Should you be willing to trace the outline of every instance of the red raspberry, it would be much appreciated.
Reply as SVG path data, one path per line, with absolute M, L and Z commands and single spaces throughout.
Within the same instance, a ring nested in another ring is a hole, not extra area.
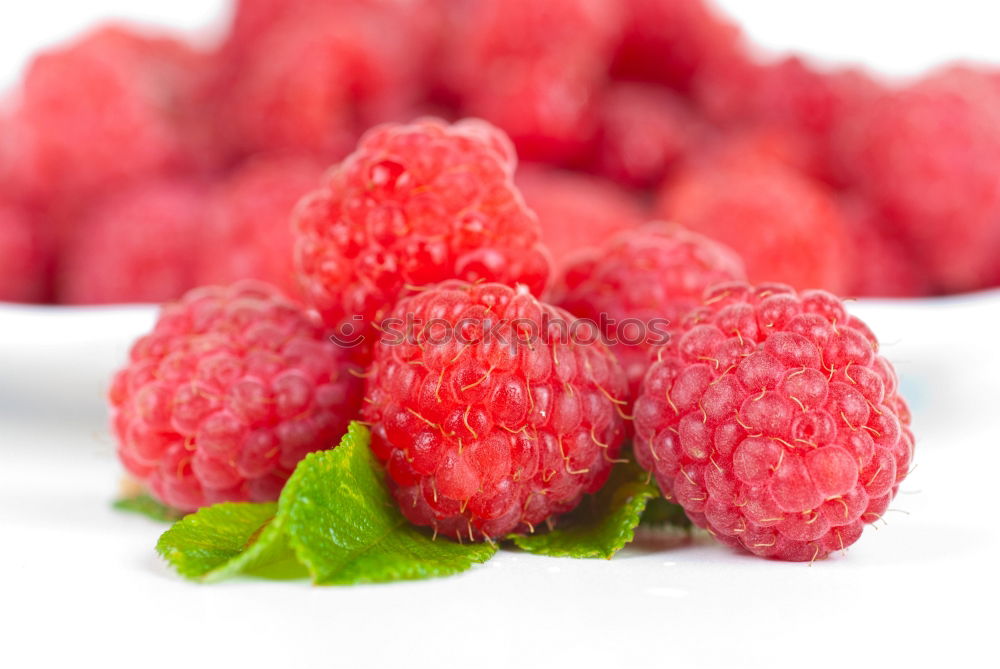
M 468 120 L 451 125 L 427 118 L 409 125 L 388 124 L 371 130 L 361 140 L 357 150 L 332 171 L 325 186 L 303 200 L 295 213 L 297 265 L 306 294 L 328 325 L 346 334 L 359 328 L 373 334 L 372 324 L 380 321 L 396 300 L 412 288 L 452 278 L 526 284 L 536 296 L 544 289 L 549 273 L 549 260 L 540 243 L 540 230 L 536 217 L 525 205 L 512 180 L 516 158 L 506 135 L 482 121 Z
M 746 279 L 742 261 L 734 252 L 721 244 L 675 225 L 660 223 L 650 223 L 636 230 L 619 234 L 604 246 L 570 264 L 555 291 L 558 305 L 577 316 L 603 324 L 606 341 L 618 341 L 612 348 L 625 370 L 633 397 L 649 364 L 649 351 L 665 333 L 664 326 L 675 327 L 689 310 L 698 305 L 705 290 L 713 284 Z M 642 323 L 638 332 L 625 331 L 625 322 Z M 632 339 L 642 335 L 642 340 L 634 343 L 622 339 Z M 647 331 L 658 323 L 659 331 Z
M 488 87 L 479 84 L 475 92 L 467 95 L 461 109 L 463 115 L 484 118 L 502 128 L 513 140 L 520 155 L 527 159 L 565 165 L 582 161 L 591 151 L 597 131 L 596 91 L 599 78 L 589 71 L 574 67 L 557 56 L 537 61 L 523 60 L 508 64 L 490 76 Z
M 198 183 L 176 180 L 154 180 L 138 184 L 116 193 L 97 205 L 81 222 L 62 254 L 57 280 L 58 299 L 62 302 L 72 304 L 92 304 L 138 302 L 160 302 L 176 298 L 195 285 L 194 259 L 199 248 L 207 196 L 205 189 Z
M 827 165 L 818 153 L 815 144 L 807 135 L 776 125 L 737 125 L 709 136 L 697 153 L 688 157 L 691 164 L 712 166 L 721 163 L 743 163 L 753 160 L 778 163 L 810 177 L 819 178 L 827 172 Z
M 841 128 L 853 117 L 866 111 L 882 91 L 882 86 L 865 73 L 851 69 L 825 71 L 814 67 L 796 56 L 763 65 L 748 61 L 731 61 L 731 66 L 705 80 L 697 94 L 700 104 L 715 121 L 726 125 L 759 126 L 777 129 L 793 136 L 808 153 L 810 174 L 825 180 L 840 181 L 833 153 L 834 145 Z
M 897 391 L 897 378 L 891 365 L 878 354 L 878 342 L 864 323 L 846 313 L 839 299 L 821 290 L 798 293 L 784 285 L 725 284 L 707 290 L 703 306 L 691 312 L 647 372 L 635 405 L 636 457 L 643 467 L 654 473 L 665 495 L 681 504 L 690 519 L 725 543 L 761 556 L 789 560 L 812 560 L 847 547 L 860 537 L 864 524 L 877 520 L 885 511 L 909 469 L 913 448 L 908 409 Z
M 113 427 L 119 443 L 119 456 L 128 471 L 148 486 L 155 498 L 184 512 L 222 501 L 267 501 L 275 499 L 298 461 L 310 451 L 333 446 L 357 411 L 361 396 L 360 381 L 346 361 L 344 351 L 327 340 L 317 320 L 265 283 L 242 282 L 229 287 L 199 288 L 188 293 L 178 302 L 165 305 L 152 332 L 134 343 L 127 366 L 116 375 L 109 395 Z
M 854 195 L 847 194 L 841 198 L 841 209 L 849 225 L 851 244 L 851 254 L 854 259 L 847 295 L 861 297 L 917 297 L 931 294 L 928 280 L 908 251 L 899 241 L 885 231 L 885 222 L 868 202 Z
M 319 164 L 307 158 L 282 156 L 268 158 L 258 157 L 243 165 L 217 189 L 208 208 L 207 220 L 199 251 L 199 261 L 196 273 L 197 284 L 227 284 L 239 279 L 249 278 L 263 280 L 278 286 L 289 295 L 296 295 L 300 288 L 293 269 L 293 241 L 291 229 L 291 213 L 299 199 L 318 185 L 323 172 Z
M 0 195 L 0 301 L 25 302 L 39 302 L 47 296 L 47 272 L 50 260 L 48 250 L 39 233 L 37 222 L 25 209 L 6 201 Z
M 454 4 L 442 62 L 445 84 L 458 98 L 464 114 L 485 118 L 503 128 L 512 137 L 520 155 L 528 159 L 564 163 L 580 158 L 589 149 L 596 127 L 595 100 L 607 74 L 607 64 L 619 36 L 620 10 L 613 0 L 481 0 Z
M 433 48 L 437 33 L 441 27 L 443 3 L 451 0 L 237 0 L 228 31 L 222 46 L 222 55 L 230 67 L 240 68 L 239 61 L 253 51 L 259 49 L 262 41 L 283 30 L 286 20 L 298 21 L 306 17 L 321 17 L 334 9 L 342 15 L 361 10 L 377 13 L 386 33 L 406 43 L 411 57 Z
M 601 102 L 599 135 L 596 164 L 596 170 L 610 178 L 630 186 L 647 187 L 661 183 L 671 169 L 690 152 L 702 145 L 710 131 L 684 99 L 668 90 L 650 85 L 634 83 L 620 83 L 612 86 L 605 93 Z
M 604 484 L 624 438 L 624 421 L 618 410 L 626 393 L 624 376 L 616 360 L 590 328 L 567 330 L 573 319 L 567 312 L 538 301 L 522 287 L 449 281 L 400 301 L 393 313 L 394 322 L 378 345 L 368 379 L 363 416 L 373 424 L 372 450 L 387 467 L 389 481 L 402 512 L 416 525 L 431 526 L 439 533 L 459 539 L 500 538 L 513 531 L 533 531 L 538 524 L 577 506 L 583 494 L 595 492 Z
M 370 125 L 407 116 L 416 95 L 418 60 L 402 32 L 386 40 L 386 30 L 397 22 L 390 13 L 374 11 L 363 3 L 355 5 L 337 1 L 331 5 L 310 2 L 308 11 L 287 12 L 233 62 L 225 64 L 220 89 L 219 128 L 238 155 L 275 151 L 305 152 L 323 158 L 338 159 L 348 153 L 362 131 Z
M 847 228 L 828 189 L 777 162 L 748 155 L 745 160 L 725 160 L 692 166 L 667 183 L 661 193 L 660 216 L 725 243 L 743 256 L 751 281 L 783 281 L 800 288 L 819 288 L 843 292 L 849 279 L 850 265 L 847 253 Z
M 516 182 L 528 205 L 538 216 L 541 224 L 543 241 L 551 253 L 556 267 L 562 267 L 578 251 L 599 246 L 615 233 L 638 226 L 648 218 L 640 200 L 608 181 L 578 173 L 535 166 L 518 168 Z
M 987 286 L 996 279 L 996 258 L 1000 250 L 1000 91 L 992 73 L 957 67 L 932 74 L 912 85 L 884 96 L 843 138 L 844 164 L 853 170 L 853 184 L 872 201 L 890 226 L 889 231 L 909 249 L 939 291 L 967 290 Z
M 723 18 L 704 0 L 627 0 L 622 3 L 626 16 L 624 36 L 613 66 L 613 74 L 624 79 L 635 79 L 662 83 L 681 91 L 687 91 L 701 78 L 708 76 L 717 68 L 733 60 L 742 61 L 746 59 L 742 38 L 738 28 Z
M 134 182 L 152 175 L 189 166 L 194 159 L 185 133 L 200 56 L 182 43 L 166 38 L 147 37 L 109 26 L 89 34 L 70 45 L 41 54 L 33 62 L 25 75 L 17 117 L 18 154 L 15 159 L 27 163 L 25 188 L 36 189 L 47 205 L 52 192 L 75 201 L 126 182 Z

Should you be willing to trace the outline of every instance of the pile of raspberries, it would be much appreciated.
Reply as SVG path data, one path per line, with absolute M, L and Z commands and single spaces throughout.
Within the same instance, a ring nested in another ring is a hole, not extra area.
M 0 116 L 0 299 L 73 303 L 166 302 L 153 330 L 136 342 L 108 395 L 121 461 L 155 498 L 183 512 L 224 501 L 272 501 L 305 453 L 333 446 L 351 420 L 364 420 L 400 510 L 411 522 L 449 540 L 477 541 L 545 530 L 603 486 L 615 464 L 633 457 L 695 524 L 731 546 L 763 557 L 809 561 L 846 548 L 884 513 L 912 464 L 910 414 L 873 332 L 844 308 L 840 295 L 916 296 L 1000 285 L 1000 74 L 954 67 L 904 85 L 891 85 L 856 71 L 821 71 L 796 58 L 759 63 L 736 28 L 700 0 L 238 0 L 229 31 L 212 47 L 109 26 L 37 57 Z
M 368 127 L 432 115 L 449 121 L 480 117 L 506 132 L 525 165 L 516 178 L 529 205 L 541 218 L 543 238 L 561 269 L 569 256 L 652 217 L 670 220 L 725 244 L 742 256 L 752 282 L 774 281 L 851 296 L 911 297 L 1000 286 L 1000 72 L 983 67 L 948 66 L 911 81 L 887 81 L 857 69 L 823 69 L 798 56 L 763 59 L 735 26 L 704 0 L 235 0 L 229 24 L 216 43 L 118 25 L 103 26 L 35 56 L 17 87 L 0 101 L 0 301 L 84 304 L 163 301 L 199 285 L 254 277 L 296 291 L 287 216 L 300 195 L 318 185 L 325 169 L 345 158 Z

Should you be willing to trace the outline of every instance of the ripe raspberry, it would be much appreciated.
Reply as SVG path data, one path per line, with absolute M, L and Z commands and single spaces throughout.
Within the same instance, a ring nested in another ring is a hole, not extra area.
M 729 126 L 754 126 L 774 129 L 791 135 L 809 154 L 809 174 L 815 177 L 839 183 L 838 169 L 835 164 L 834 147 L 841 128 L 854 117 L 865 112 L 884 89 L 882 85 L 863 72 L 854 69 L 824 70 L 812 66 L 798 57 L 789 57 L 774 63 L 760 64 L 750 61 L 731 61 L 729 67 L 716 71 L 712 78 L 704 80 L 696 96 L 708 115 L 717 122 Z
M 544 289 L 550 271 L 547 255 L 540 243 L 540 226 L 512 182 L 516 158 L 506 135 L 482 121 L 468 120 L 451 125 L 427 118 L 409 125 L 388 124 L 371 130 L 361 140 L 357 150 L 332 171 L 325 186 L 301 201 L 295 214 L 297 265 L 306 295 L 331 327 L 347 334 L 360 326 L 369 334 L 395 302 L 412 288 L 452 278 L 526 284 L 536 296 Z
M 831 193 L 823 185 L 806 178 L 778 162 L 747 155 L 747 160 L 727 160 L 697 165 L 683 171 L 667 183 L 662 191 L 659 212 L 660 216 L 725 243 L 743 256 L 751 281 L 783 281 L 800 288 L 821 288 L 843 293 L 849 277 L 850 266 L 847 250 L 847 229 Z
M 898 393 L 894 368 L 877 353 L 878 343 L 865 324 L 846 313 L 839 299 L 821 290 L 798 293 L 784 285 L 724 284 L 707 290 L 703 306 L 691 312 L 647 372 L 635 407 L 636 455 L 640 465 L 654 473 L 665 495 L 680 503 L 691 520 L 727 544 L 761 556 L 789 560 L 813 560 L 845 548 L 859 539 L 863 526 L 881 517 L 909 470 L 913 447 L 906 404 Z
M 50 261 L 50 254 L 41 236 L 36 222 L 28 211 L 11 202 L 7 202 L 0 195 L 0 301 L 25 302 L 39 302 L 47 296 L 48 280 L 47 272 Z
M 617 3 L 611 0 L 482 0 L 454 4 L 442 59 L 444 84 L 457 98 L 464 114 L 485 118 L 509 133 L 522 158 L 563 164 L 581 158 L 589 149 L 596 129 L 595 100 L 606 78 L 608 61 L 619 37 L 621 14 Z
M 741 61 L 746 59 L 742 38 L 738 28 L 723 18 L 704 0 L 627 0 L 622 3 L 626 18 L 623 38 L 614 62 L 612 72 L 617 78 L 649 81 L 664 84 L 680 91 L 689 91 L 699 79 L 711 75 L 715 69 L 733 60 Z
M 334 8 L 343 15 L 354 11 L 363 10 L 377 13 L 386 33 L 407 44 L 411 57 L 422 56 L 433 48 L 442 19 L 442 4 L 451 0 L 237 0 L 221 50 L 223 59 L 229 61 L 227 65 L 236 69 L 240 67 L 240 61 L 272 35 L 283 30 L 286 20 L 297 21 L 305 17 L 321 17 Z
M 709 166 L 722 163 L 744 163 L 755 160 L 777 163 L 810 177 L 819 178 L 827 172 L 827 166 L 812 140 L 805 134 L 775 125 L 737 125 L 709 136 L 700 148 L 699 152 L 690 156 L 690 163 Z
M 57 296 L 61 302 L 72 304 L 93 304 L 139 302 L 160 302 L 177 298 L 195 285 L 194 262 L 199 246 L 207 197 L 206 191 L 199 183 L 177 180 L 154 180 L 140 183 L 116 193 L 97 205 L 77 227 L 62 254 L 57 279 Z
M 431 526 L 439 533 L 459 539 L 501 538 L 512 531 L 533 531 L 538 524 L 575 507 L 584 493 L 593 493 L 603 485 L 623 441 L 624 421 L 617 410 L 626 392 L 623 372 L 594 330 L 582 328 L 560 337 L 560 328 L 573 322 L 570 314 L 538 301 L 522 287 L 448 281 L 400 301 L 392 315 L 398 324 L 380 342 L 369 374 L 363 416 L 373 424 L 372 450 L 387 467 L 389 481 L 402 512 L 416 525 Z
M 673 167 L 690 152 L 701 145 L 710 133 L 707 125 L 697 117 L 691 107 L 683 98 L 663 88 L 637 83 L 617 83 L 605 92 L 601 102 L 599 139 L 597 145 L 596 170 L 607 177 L 627 185 L 638 187 L 649 187 L 661 183 Z
M 365 128 L 380 122 L 399 119 L 408 114 L 416 95 L 417 61 L 402 33 L 385 40 L 385 31 L 396 22 L 389 11 L 378 12 L 365 5 L 336 2 L 331 5 L 310 2 L 307 11 L 287 12 L 235 61 L 223 65 L 219 108 L 220 130 L 237 155 L 284 151 L 304 153 L 327 159 L 339 159 L 347 153 Z
M 648 218 L 638 198 L 605 180 L 573 172 L 549 169 L 537 165 L 518 168 L 516 182 L 528 205 L 538 216 L 541 225 L 543 241 L 551 253 L 556 268 L 564 266 L 576 252 L 601 245 L 615 233 L 638 226 Z
M 323 172 L 319 164 L 306 157 L 253 158 L 237 170 L 213 193 L 199 250 L 199 260 L 196 274 L 197 284 L 226 284 L 245 278 L 259 279 L 274 284 L 290 295 L 298 294 L 299 288 L 293 266 L 293 241 L 291 227 L 291 213 L 299 199 L 318 185 Z
M 199 288 L 186 294 L 180 301 L 165 305 L 152 332 L 134 343 L 127 366 L 116 374 L 110 393 L 112 424 L 119 443 L 119 456 L 126 469 L 148 487 L 153 495 L 167 505 L 187 512 L 221 501 L 267 501 L 275 499 L 296 464 L 307 452 L 332 446 L 356 414 L 361 395 L 359 379 L 352 372 L 343 350 L 328 341 L 316 319 L 266 284 L 243 281 L 230 287 Z
M 636 230 L 619 234 L 599 250 L 583 256 L 569 266 L 555 290 L 557 304 L 574 315 L 604 324 L 606 341 L 618 341 L 612 348 L 625 370 L 633 398 L 649 365 L 649 350 L 664 336 L 664 331 L 647 332 L 646 328 L 665 319 L 670 330 L 678 325 L 685 314 L 700 303 L 704 291 L 713 284 L 746 279 L 742 261 L 734 252 L 721 244 L 675 225 L 651 222 Z M 638 321 L 644 325 L 638 333 L 624 330 L 624 323 Z
M 864 297 L 917 297 L 931 294 L 928 280 L 907 250 L 899 241 L 885 231 L 885 222 L 868 202 L 856 195 L 846 194 L 841 197 L 840 207 L 849 226 L 852 256 L 854 261 L 847 293 L 851 296 Z
M 107 27 L 91 33 L 72 44 L 39 55 L 30 66 L 24 78 L 16 120 L 17 160 L 27 164 L 24 188 L 36 189 L 47 205 L 53 194 L 76 201 L 125 183 L 189 166 L 194 159 L 184 131 L 201 56 L 182 43 L 167 38 L 147 37 L 119 28 Z
M 844 164 L 853 169 L 853 184 L 872 201 L 890 226 L 889 232 L 909 249 L 939 291 L 955 291 L 986 287 L 996 276 L 996 258 L 1000 248 L 1000 131 L 1000 89 L 991 73 L 956 66 L 930 75 L 908 87 L 887 94 L 843 136 Z

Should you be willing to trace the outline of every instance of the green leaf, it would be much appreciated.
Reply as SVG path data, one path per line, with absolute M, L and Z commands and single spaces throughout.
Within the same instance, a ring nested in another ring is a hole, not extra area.
M 217 581 L 242 572 L 273 579 L 293 578 L 310 575 L 315 583 L 340 585 L 424 578 L 454 574 L 489 559 L 498 550 L 491 544 L 458 544 L 445 539 L 435 540 L 410 525 L 399 511 L 384 484 L 382 471 L 369 450 L 369 430 L 354 422 L 335 449 L 312 453 L 301 461 L 286 484 L 277 504 L 226 503 L 205 508 L 180 520 L 160 538 L 156 550 L 185 577 L 203 581 Z
M 692 524 L 680 505 L 669 501 L 661 497 L 651 499 L 642 516 L 640 524 L 645 527 L 659 528 L 664 527 L 672 527 L 682 529 L 690 529 Z
M 354 422 L 337 449 L 309 454 L 287 483 L 279 505 L 279 517 L 283 516 L 290 543 L 301 562 L 307 566 L 317 584 L 344 584 L 371 583 L 451 575 L 468 569 L 474 564 L 484 562 L 495 554 L 497 546 L 481 543 L 459 544 L 446 539 L 433 539 L 411 525 L 400 512 L 385 486 L 381 470 L 370 451 L 368 430 Z
M 120 499 L 113 503 L 113 508 L 120 510 L 139 514 L 160 522 L 173 522 L 183 517 L 184 513 L 164 505 L 147 494 L 142 493 L 134 496 Z
M 599 492 L 584 499 L 577 509 L 560 519 L 560 526 L 548 532 L 530 535 L 516 535 L 509 537 L 519 548 L 528 552 L 555 557 L 600 558 L 610 559 L 619 550 L 634 539 L 635 530 L 649 501 L 660 496 L 657 487 L 648 481 L 648 474 L 630 461 L 615 466 L 607 483 Z
M 224 503 L 202 509 L 183 518 L 161 536 L 155 548 L 184 577 L 205 581 L 217 581 L 244 571 L 250 571 L 285 561 L 292 557 L 280 525 L 275 517 L 278 504 Z

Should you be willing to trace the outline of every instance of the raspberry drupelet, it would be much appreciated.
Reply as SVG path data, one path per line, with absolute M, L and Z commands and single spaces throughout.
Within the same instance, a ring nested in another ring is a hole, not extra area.
M 597 251 L 583 254 L 570 264 L 555 289 L 556 303 L 576 316 L 598 322 L 607 321 L 606 337 L 618 339 L 612 348 L 625 370 L 633 397 L 649 364 L 649 352 L 658 336 L 664 336 L 677 325 L 688 311 L 698 305 L 705 290 L 712 285 L 747 278 L 742 261 L 737 254 L 724 245 L 674 224 L 654 222 L 616 236 Z M 641 322 L 648 331 L 633 333 L 625 331 L 624 322 Z M 653 320 L 667 321 L 663 332 L 652 332 Z M 622 339 L 643 334 L 642 341 L 633 342 Z
M 406 125 L 388 124 L 374 128 L 363 137 L 357 149 L 332 171 L 324 185 L 301 201 L 294 216 L 297 267 L 307 299 L 318 309 L 328 326 L 346 334 L 359 329 L 374 336 L 376 325 L 397 300 L 413 288 L 453 278 L 525 284 L 537 296 L 545 287 L 549 273 L 549 258 L 540 241 L 541 233 L 537 217 L 527 208 L 512 179 L 517 160 L 512 145 L 502 132 L 483 121 L 465 120 L 452 125 L 433 119 L 425 119 Z
M 390 485 L 404 515 L 417 525 L 433 527 L 435 532 L 456 539 L 500 538 L 511 532 L 532 532 L 538 525 L 574 508 L 585 493 L 594 493 L 604 484 L 621 447 L 625 431 L 622 409 L 627 383 L 619 365 L 594 329 L 567 330 L 573 318 L 562 310 L 538 301 L 522 285 L 515 289 L 498 284 L 448 281 L 400 301 L 393 314 L 394 323 L 413 325 L 384 333 L 368 376 L 363 416 L 372 424 L 372 450 L 386 466 Z
M 222 501 L 268 501 L 276 499 L 284 483 L 300 459 L 310 451 L 332 447 L 356 415 L 361 395 L 359 373 L 347 362 L 344 351 L 326 339 L 318 320 L 267 284 L 246 281 L 229 286 L 193 289 L 177 302 L 165 305 L 152 332 L 134 343 L 127 366 L 116 374 L 110 393 L 112 422 L 122 463 L 159 501 L 185 512 Z
M 908 408 L 899 394 L 893 366 L 878 354 L 878 342 L 865 323 L 846 313 L 840 299 L 824 291 L 797 292 L 781 284 L 749 285 L 730 282 L 707 290 L 702 306 L 692 311 L 667 345 L 657 351 L 635 405 L 636 456 L 639 464 L 654 474 L 665 495 L 681 504 L 690 519 L 725 543 L 763 557 L 801 561 L 817 559 L 848 547 L 860 537 L 863 527 L 882 516 L 910 468 L 914 444 Z

